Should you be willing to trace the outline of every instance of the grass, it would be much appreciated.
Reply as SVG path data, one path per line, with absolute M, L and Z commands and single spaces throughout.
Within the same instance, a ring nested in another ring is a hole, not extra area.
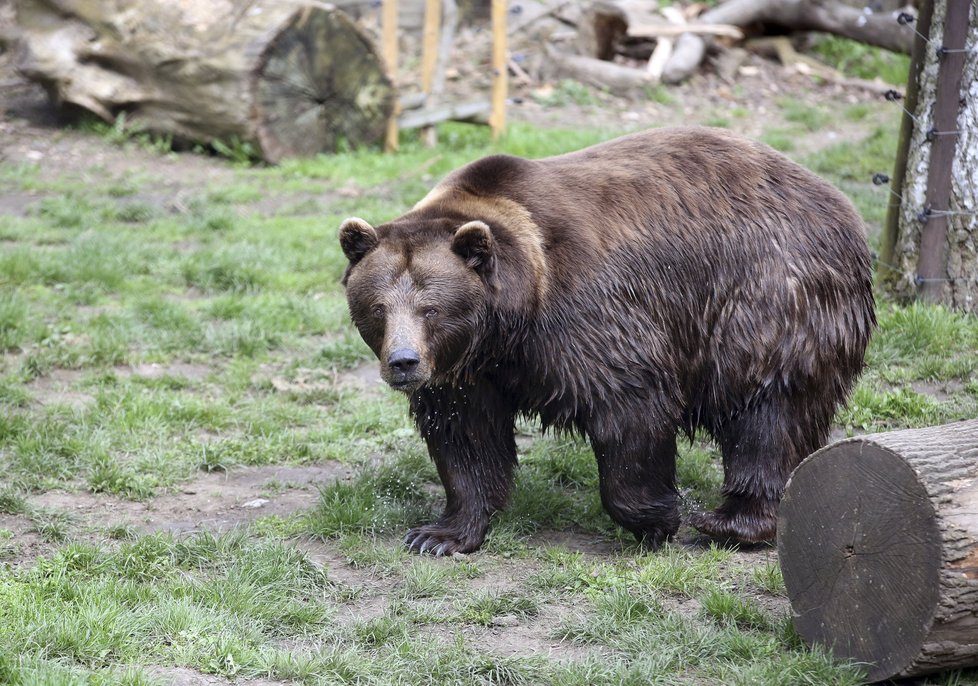
M 34 167 L 0 167 L 3 183 L 38 197 L 25 216 L 0 217 L 0 666 L 0 683 L 156 685 L 177 667 L 227 678 L 323 683 L 583 684 L 859 684 L 859 670 L 802 645 L 787 620 L 784 583 L 772 549 L 749 553 L 674 544 L 650 554 L 612 523 L 599 504 L 597 468 L 587 443 L 567 436 L 539 438 L 534 424 L 520 425 L 520 469 L 510 507 L 496 517 L 482 553 L 445 560 L 409 556 L 399 543 L 405 529 L 436 516 L 444 496 L 400 395 L 355 383 L 372 356 L 350 325 L 339 281 L 345 265 L 334 235 L 341 218 L 354 211 L 382 221 L 411 204 L 442 174 L 468 160 L 496 150 L 537 157 L 587 146 L 609 135 L 589 130 L 544 131 L 517 125 L 496 145 L 481 128 L 442 126 L 436 151 L 408 138 L 396 156 L 363 149 L 266 168 L 244 168 L 247 149 L 228 141 L 229 172 L 204 188 L 189 187 L 179 206 L 157 201 L 152 177 L 99 170 L 99 185 L 68 173 L 47 176 Z M 882 302 L 866 373 L 836 424 L 852 432 L 939 423 L 978 413 L 976 318 L 929 306 L 899 307 Z M 176 536 L 148 531 L 146 521 L 117 512 L 145 512 L 187 496 L 201 483 L 232 483 L 249 469 L 274 468 L 254 492 L 273 503 L 310 486 L 289 469 L 334 462 L 344 463 L 350 477 L 317 485 L 313 505 L 293 512 L 270 511 L 237 531 Z M 862 139 L 799 154 L 793 146 L 799 132 L 824 125 L 825 110 L 799 110 L 783 102 L 787 127 L 764 136 L 849 192 L 871 225 L 880 219 L 868 172 L 888 169 L 895 135 L 854 105 L 844 116 L 868 129 Z M 716 447 L 701 439 L 680 447 L 679 480 L 686 509 L 716 506 L 721 475 Z M 119 145 L 165 146 L 119 125 L 94 130 Z M 108 516 L 66 506 L 78 492 L 88 502 L 116 504 Z M 571 81 L 554 90 L 561 99 L 592 105 Z M 709 123 L 734 126 L 744 113 L 731 111 Z M 277 213 L 262 205 L 271 195 L 289 199 Z M 658 88 L 648 98 L 672 106 L 674 95 Z M 934 683 L 966 683 L 967 672 Z
M 811 49 L 814 54 L 831 66 L 848 75 L 870 80 L 879 78 L 888 83 L 900 86 L 907 84 L 910 62 L 909 56 L 892 52 L 838 36 L 820 35 Z

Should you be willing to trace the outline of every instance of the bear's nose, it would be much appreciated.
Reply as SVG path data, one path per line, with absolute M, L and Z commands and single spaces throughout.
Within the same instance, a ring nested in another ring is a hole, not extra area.
M 394 372 L 400 374 L 408 374 L 414 371 L 419 364 L 420 358 L 417 352 L 411 349 L 399 349 L 394 351 L 389 355 L 388 362 L 389 368 Z

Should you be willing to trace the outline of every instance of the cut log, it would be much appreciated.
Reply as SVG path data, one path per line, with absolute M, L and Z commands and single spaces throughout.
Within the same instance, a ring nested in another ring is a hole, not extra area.
M 814 453 L 795 470 L 787 484 L 778 522 L 778 550 L 795 626 L 805 641 L 830 648 L 836 657 L 866 664 L 870 681 L 909 676 L 978 665 L 978 420 L 929 428 L 868 435 L 839 442 Z
M 315 1 L 258 2 L 253 0 L 15 0 L 18 29 L 15 63 L 22 74 L 43 84 L 56 102 L 80 106 L 111 122 L 123 112 L 129 125 L 191 141 L 238 140 L 253 144 L 267 161 L 334 150 L 341 141 L 355 145 L 380 140 L 395 103 L 395 92 L 371 41 L 342 11 Z

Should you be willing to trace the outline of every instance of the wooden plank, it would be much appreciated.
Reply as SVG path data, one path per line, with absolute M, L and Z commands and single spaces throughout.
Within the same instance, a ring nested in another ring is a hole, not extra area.
M 382 52 L 384 61 L 392 82 L 396 83 L 396 77 L 398 65 L 398 45 L 397 41 L 398 23 L 398 5 L 397 0 L 382 0 L 381 18 L 382 26 Z M 399 141 L 397 117 L 399 113 L 396 107 L 389 120 L 385 140 L 385 151 L 390 152 L 397 150 Z
M 508 60 L 507 47 L 507 34 L 506 30 L 508 6 L 507 0 L 492 0 L 491 15 L 493 37 L 492 60 L 492 91 L 491 95 L 492 109 L 489 121 L 494 139 L 498 138 L 505 130 L 506 106 L 508 83 L 508 78 L 507 64 Z
M 922 231 L 917 273 L 919 286 L 918 295 L 928 302 L 939 302 L 946 284 L 947 272 L 947 216 L 933 213 L 948 210 L 951 191 L 951 172 L 959 135 L 957 131 L 961 92 L 961 79 L 966 55 L 963 50 L 969 26 L 969 2 L 949 0 L 946 5 L 943 47 L 951 51 L 943 54 L 937 80 L 933 129 L 935 133 L 932 140 L 924 211 L 930 211 Z
M 638 24 L 630 24 L 627 29 L 627 35 L 631 37 L 642 38 L 675 37 L 687 33 L 722 36 L 740 40 L 744 38 L 743 32 L 736 26 L 724 24 L 710 24 L 706 23 L 700 24 L 694 22 L 686 24 L 658 23 Z
M 422 91 L 426 94 L 431 94 L 433 85 L 438 56 L 439 39 L 441 19 L 441 0 L 426 0 L 423 33 L 422 60 Z

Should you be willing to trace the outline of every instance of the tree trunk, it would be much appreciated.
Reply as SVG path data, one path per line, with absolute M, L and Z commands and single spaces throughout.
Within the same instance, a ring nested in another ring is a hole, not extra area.
M 787 485 L 777 524 L 779 557 L 797 631 L 806 641 L 831 648 L 835 656 L 867 664 L 871 681 L 978 665 L 978 420 L 929 428 L 868 435 L 840 442 L 815 452 L 794 471 Z
M 922 5 L 919 31 L 927 34 L 911 73 L 905 117 L 893 186 L 895 201 L 891 203 L 881 247 L 881 275 L 884 286 L 900 300 L 919 298 L 978 313 L 978 163 L 978 5 L 968 0 L 935 0 Z M 938 47 L 952 48 L 951 52 L 939 55 Z
M 375 141 L 382 137 L 396 94 L 371 43 L 344 13 L 314 0 L 275 2 L 244 0 L 15 0 L 19 33 L 14 60 L 25 76 L 44 84 L 55 102 L 79 105 L 109 122 L 125 112 L 126 124 L 192 141 L 235 140 L 252 143 L 268 161 L 335 150 L 341 141 L 353 144 Z

